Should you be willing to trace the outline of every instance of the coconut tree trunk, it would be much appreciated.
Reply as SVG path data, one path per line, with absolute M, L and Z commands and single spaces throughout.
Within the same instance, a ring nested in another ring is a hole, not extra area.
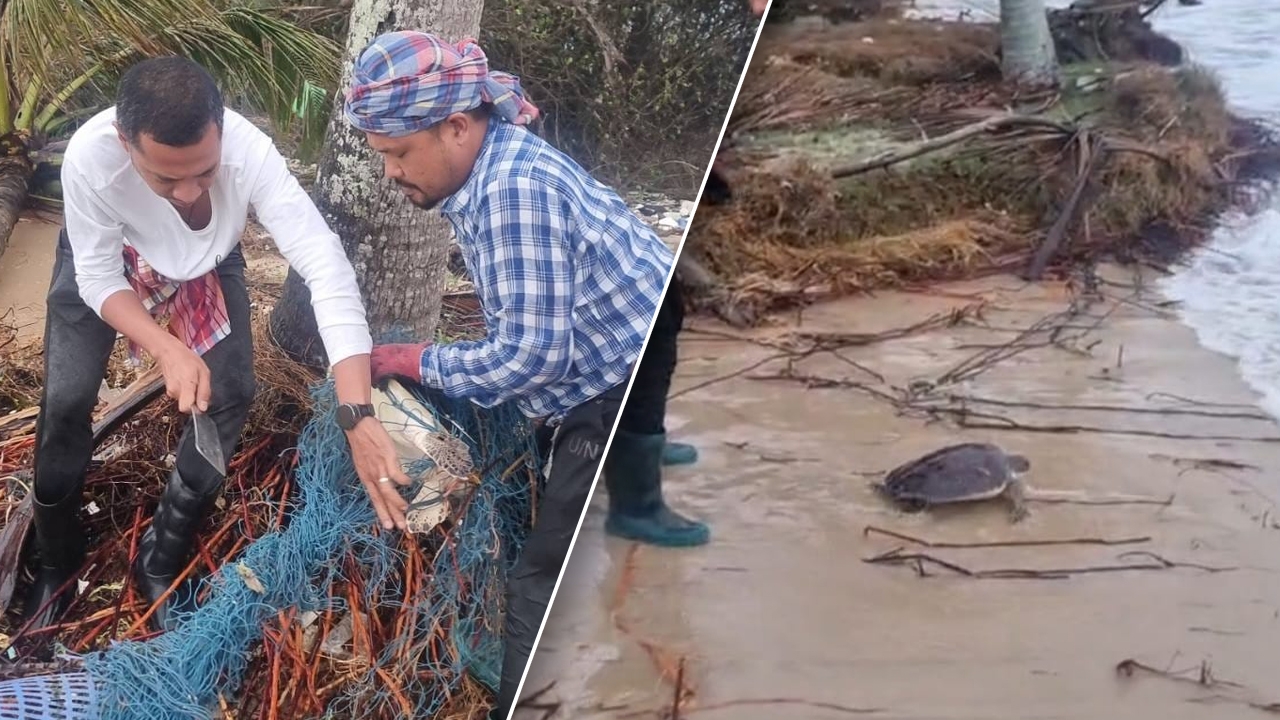
M 395 185 L 383 178 L 383 164 L 370 149 L 364 135 L 352 129 L 343 116 L 340 92 L 331 117 L 312 196 L 321 212 L 340 238 L 356 270 L 375 342 L 429 339 L 437 328 L 445 284 L 451 228 L 438 212 L 420 210 L 411 205 Z M 354 59 L 376 35 L 395 30 L 418 30 L 432 32 L 452 41 L 478 36 L 483 0 L 356 0 L 351 11 L 341 89 L 348 88 Z M 281 300 L 272 312 L 271 325 L 275 342 L 294 358 L 320 366 L 327 365 L 310 305 L 310 295 L 300 276 L 290 270 Z
M 28 197 L 28 184 L 33 172 L 33 166 L 30 159 L 28 146 L 23 135 L 16 133 L 10 133 L 0 138 L 0 258 L 4 253 L 11 234 Z
M 1057 84 L 1057 61 L 1044 0 L 1000 0 L 1000 21 L 1002 60 L 1002 71 L 1005 79 L 1022 85 L 1037 86 Z

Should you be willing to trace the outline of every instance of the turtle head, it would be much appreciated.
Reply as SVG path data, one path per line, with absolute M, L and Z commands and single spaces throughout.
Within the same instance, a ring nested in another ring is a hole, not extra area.
M 1020 474 L 1028 472 L 1030 468 L 1030 462 L 1025 456 L 1018 454 L 1009 454 L 1007 457 L 1007 466 L 1012 473 Z

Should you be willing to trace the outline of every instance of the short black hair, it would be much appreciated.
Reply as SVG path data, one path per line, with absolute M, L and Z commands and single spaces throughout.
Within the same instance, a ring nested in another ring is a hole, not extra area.
M 118 88 L 116 104 L 116 120 L 121 132 L 130 143 L 136 144 L 143 134 L 150 135 L 156 142 L 173 147 L 187 147 L 199 142 L 210 122 L 215 123 L 220 133 L 223 125 L 224 106 L 221 93 L 210 73 L 200 65 L 184 57 L 168 56 L 143 61 L 131 67 L 123 76 Z

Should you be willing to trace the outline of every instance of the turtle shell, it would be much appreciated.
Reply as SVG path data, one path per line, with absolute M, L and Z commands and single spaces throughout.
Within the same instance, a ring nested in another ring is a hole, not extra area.
M 880 486 L 881 490 L 896 500 L 909 503 L 939 504 L 992 498 L 1003 492 L 1013 477 L 1010 456 L 997 446 L 985 443 L 963 443 L 942 448 L 890 471 Z M 1013 463 L 1013 468 L 1025 469 L 1025 461 Z

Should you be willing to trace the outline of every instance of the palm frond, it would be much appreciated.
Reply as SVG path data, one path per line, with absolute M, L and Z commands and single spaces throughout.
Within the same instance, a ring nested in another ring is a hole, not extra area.
M 280 92 L 267 94 L 252 86 L 249 91 L 256 96 L 275 123 L 286 128 L 295 119 L 302 122 L 304 142 L 323 136 L 328 119 L 330 109 L 326 103 L 317 101 L 317 95 L 322 98 L 338 83 L 342 48 L 335 42 L 321 35 L 304 30 L 282 19 L 261 11 L 241 7 L 229 9 L 223 13 L 223 21 L 248 42 L 259 48 L 267 63 L 270 77 L 276 82 Z
M 143 55 L 164 54 L 165 48 L 156 41 L 160 31 L 177 23 L 216 18 L 216 7 L 206 0 L 9 0 L 4 7 L 3 41 L 7 46 L 13 72 L 22 77 L 36 79 L 47 85 L 52 78 L 51 71 L 69 64 L 80 64 L 84 70 L 102 58 L 93 57 L 96 48 L 114 44 L 134 47 Z
M 78 88 L 91 82 L 100 88 L 126 64 L 144 57 L 178 54 L 205 65 L 230 95 L 245 97 L 255 110 L 265 113 L 280 132 L 289 129 L 295 121 L 302 121 L 304 138 L 323 135 L 329 108 L 314 101 L 318 87 L 323 94 L 337 84 L 342 48 L 324 36 L 299 27 L 266 10 L 213 0 L 8 0 L 0 26 L 0 39 L 8 58 L 22 57 L 21 63 L 9 66 L 10 81 L 27 88 L 34 84 L 47 88 L 51 102 L 39 116 L 49 123 Z M 72 52 L 55 48 L 76 48 Z

